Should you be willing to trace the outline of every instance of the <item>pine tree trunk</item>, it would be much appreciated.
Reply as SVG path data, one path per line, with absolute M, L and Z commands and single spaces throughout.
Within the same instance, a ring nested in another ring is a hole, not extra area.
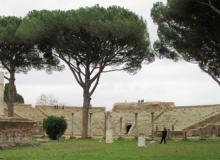
M 13 117 L 14 115 L 14 109 L 15 93 L 15 73 L 10 73 L 9 83 L 8 94 L 8 100 L 7 104 L 8 110 L 8 117 Z
M 89 87 L 85 87 L 84 89 L 83 87 L 83 104 L 82 119 L 82 138 L 87 138 L 88 136 L 88 117 L 89 113 L 90 99 L 89 91 Z

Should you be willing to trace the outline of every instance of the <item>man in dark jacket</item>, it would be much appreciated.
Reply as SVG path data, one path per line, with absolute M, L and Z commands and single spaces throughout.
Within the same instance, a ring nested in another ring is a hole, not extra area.
M 167 130 L 165 127 L 163 131 L 162 132 L 160 145 L 161 144 L 163 143 L 164 140 L 164 144 L 166 144 Z

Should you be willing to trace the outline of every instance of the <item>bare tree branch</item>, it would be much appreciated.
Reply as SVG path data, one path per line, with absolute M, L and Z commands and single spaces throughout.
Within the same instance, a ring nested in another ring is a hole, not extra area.
M 64 56 L 60 53 L 57 54 L 59 54 L 59 58 L 63 60 L 69 67 L 75 78 L 78 84 L 82 87 L 84 86 L 84 83 L 80 74 L 76 67 L 75 68 L 73 67 L 72 66 L 70 62 L 71 61 L 66 60 Z
M 5 69 L 9 72 L 10 72 L 10 68 L 6 65 L 4 61 L 1 60 L 1 62 Z
M 98 75 L 100 76 L 98 76 L 94 85 L 92 89 L 89 94 L 90 94 L 91 97 L 97 87 L 98 84 L 100 79 L 101 74 Z
M 212 9 L 217 13 L 220 14 L 220 10 L 217 8 L 212 4 L 211 0 L 208 0 L 209 5 L 211 8 Z
M 83 88 L 84 86 L 83 80 L 82 82 L 80 79 L 75 72 L 71 67 L 69 67 L 75 78 L 79 85 Z
M 220 10 L 217 8 L 212 4 L 212 0 L 208 0 L 208 3 L 202 2 L 198 2 L 201 4 L 205 5 L 209 7 L 214 11 L 219 14 L 220 14 Z
M 9 81 L 10 79 L 6 76 L 4 76 L 5 79 Z
M 118 71 L 122 71 L 127 69 L 128 68 L 124 68 L 120 69 L 116 69 L 106 70 L 102 72 L 104 73 L 113 72 Z
M 211 76 L 213 80 L 217 82 L 220 87 L 220 80 L 217 78 L 207 70 L 200 66 L 200 67 L 202 70 L 203 71 Z
M 94 77 L 90 79 L 90 83 L 92 84 L 100 75 L 104 69 L 105 68 L 105 64 L 104 62 L 102 66 L 100 66 L 99 71 L 93 76 Z

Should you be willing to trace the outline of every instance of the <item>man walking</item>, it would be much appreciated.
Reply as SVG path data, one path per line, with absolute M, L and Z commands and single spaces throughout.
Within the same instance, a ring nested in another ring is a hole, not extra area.
M 162 132 L 160 145 L 161 144 L 164 142 L 164 144 L 166 144 L 167 130 L 164 126 L 164 130 Z

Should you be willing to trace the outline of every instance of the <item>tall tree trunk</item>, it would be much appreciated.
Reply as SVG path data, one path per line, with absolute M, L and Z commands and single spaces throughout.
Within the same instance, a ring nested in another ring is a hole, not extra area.
M 90 101 L 91 100 L 89 92 L 89 88 L 87 85 L 84 89 L 83 87 L 83 105 L 82 120 L 82 138 L 87 138 L 88 136 L 88 117 L 89 113 Z
M 9 117 L 13 117 L 14 115 L 14 109 L 15 93 L 15 73 L 13 72 L 11 73 L 10 74 L 9 82 L 8 95 L 8 99 L 7 103 L 8 111 L 8 115 Z
M 91 98 L 89 97 L 91 97 L 90 92 L 90 85 L 91 87 L 90 80 L 90 73 L 89 66 L 90 68 L 89 60 L 86 64 L 85 71 L 85 79 L 84 83 L 85 81 L 83 88 L 83 103 L 82 120 L 82 138 L 87 138 L 88 136 L 88 119 L 90 103 Z

